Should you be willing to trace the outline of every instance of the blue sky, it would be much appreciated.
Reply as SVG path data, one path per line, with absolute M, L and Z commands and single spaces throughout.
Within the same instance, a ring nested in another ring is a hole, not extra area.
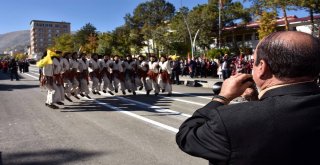
M 124 17 L 126 13 L 132 13 L 135 7 L 139 4 L 148 0 L 0 0 L 0 34 L 20 30 L 29 30 L 30 28 L 29 24 L 31 20 L 67 21 L 71 23 L 71 30 L 74 31 L 78 30 L 84 25 L 89 22 L 93 24 L 97 29 L 97 30 L 102 32 L 111 31 L 124 23 L 123 17 Z M 190 9 L 199 4 L 203 4 L 208 2 L 208 0 L 182 0 L 182 4 Z M 301 11 L 292 11 L 287 15 L 307 16 L 307 12 Z M 175 5 L 176 9 L 181 8 L 181 0 L 166 0 Z M 245 4 L 246 7 L 248 4 Z

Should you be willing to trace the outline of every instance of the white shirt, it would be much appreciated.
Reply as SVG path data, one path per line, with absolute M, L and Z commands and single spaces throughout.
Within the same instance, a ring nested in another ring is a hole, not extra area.
M 169 72 L 167 73 L 170 74 L 172 73 L 172 69 L 169 61 L 164 61 L 166 62 L 159 62 L 160 68 L 161 70 Z
M 125 67 L 124 69 L 122 65 L 124 63 L 120 61 L 118 63 L 114 62 L 113 65 L 113 66 L 112 70 L 117 71 L 124 72 L 125 71 Z
M 153 71 L 155 73 L 159 73 L 159 68 L 157 66 L 160 64 L 157 62 L 153 62 L 153 64 L 150 60 L 149 65 L 149 70 Z
M 53 74 L 60 74 L 62 71 L 62 66 L 60 62 L 57 58 L 54 58 L 53 61 Z
M 82 72 L 85 70 L 88 70 L 89 65 L 89 61 L 87 59 L 85 63 L 82 59 L 79 59 L 79 71 Z
M 70 69 L 77 69 L 78 71 L 79 67 L 79 63 L 77 59 L 73 60 L 75 59 L 70 59 Z
M 63 73 L 68 70 L 70 69 L 70 65 L 69 61 L 65 58 L 61 58 L 60 61 L 62 67 L 62 71 Z
M 89 72 L 93 72 L 94 70 L 99 69 L 99 65 L 98 62 L 100 61 L 97 60 L 96 62 L 94 59 L 90 59 L 89 62 Z

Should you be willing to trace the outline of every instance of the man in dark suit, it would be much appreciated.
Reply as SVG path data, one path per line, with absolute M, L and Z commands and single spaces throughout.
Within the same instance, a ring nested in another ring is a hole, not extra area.
M 320 65 L 320 44 L 319 40 L 306 33 L 296 32 L 276 32 L 263 39 L 258 45 L 254 55 L 253 79 L 260 92 L 258 101 L 247 102 L 238 104 L 228 105 L 230 101 L 239 96 L 253 83 L 245 80 L 251 79 L 251 75 L 245 74 L 239 74 L 232 76 L 223 83 L 220 94 L 214 97 L 212 101 L 204 107 L 196 111 L 191 118 L 187 119 L 181 126 L 179 131 L 176 136 L 176 141 L 181 150 L 191 155 L 203 158 L 209 160 L 209 163 L 215 165 L 227 164 L 238 165 L 285 165 L 320 164 L 320 89 L 313 80 L 319 75 Z

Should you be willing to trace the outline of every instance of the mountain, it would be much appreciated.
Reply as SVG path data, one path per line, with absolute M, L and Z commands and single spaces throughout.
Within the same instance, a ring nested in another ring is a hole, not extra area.
M 22 49 L 28 45 L 30 45 L 30 31 L 28 30 L 21 30 L 23 31 L 18 31 L 6 33 L 4 34 L 0 34 L 0 54 L 7 50 Z

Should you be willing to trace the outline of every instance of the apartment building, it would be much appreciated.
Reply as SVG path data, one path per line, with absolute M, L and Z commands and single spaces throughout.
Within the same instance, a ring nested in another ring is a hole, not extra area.
M 54 38 L 66 33 L 70 33 L 71 31 L 71 27 L 70 23 L 66 22 L 42 21 L 44 20 L 32 20 L 30 23 L 31 27 L 30 34 L 30 42 L 31 47 L 30 48 L 31 52 L 30 52 L 33 58 L 39 58 L 39 57 L 48 47 L 52 46 L 54 42 Z

